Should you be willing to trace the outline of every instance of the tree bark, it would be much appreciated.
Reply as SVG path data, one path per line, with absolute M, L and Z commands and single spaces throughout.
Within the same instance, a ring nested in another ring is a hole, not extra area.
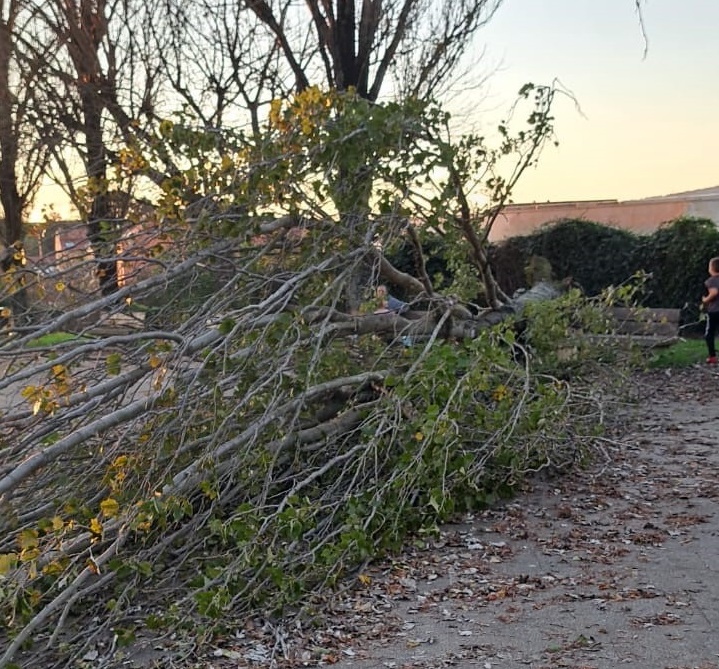
M 18 190 L 18 176 L 16 170 L 16 165 L 18 158 L 18 139 L 14 125 L 14 105 L 10 82 L 10 64 L 13 40 L 9 22 L 5 23 L 0 16 L 0 200 L 4 213 L 4 224 L 1 232 L 3 243 L 8 246 L 23 239 L 22 217 L 25 204 Z

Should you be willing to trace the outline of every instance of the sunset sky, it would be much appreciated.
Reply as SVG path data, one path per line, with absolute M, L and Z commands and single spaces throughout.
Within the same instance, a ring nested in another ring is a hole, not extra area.
M 506 0 L 490 24 L 483 30 L 478 48 L 484 48 L 483 66 L 497 68 L 490 77 L 482 106 L 487 110 L 503 108 L 524 82 L 549 83 L 555 78 L 573 93 L 581 108 L 581 114 L 568 98 L 556 107 L 556 133 L 561 146 L 546 148 L 539 166 L 526 174 L 515 193 L 514 202 L 611 198 L 631 199 L 719 185 L 719 4 L 718 0 L 646 0 L 642 6 L 647 38 L 647 55 L 633 0 Z
M 474 94 L 464 91 L 460 97 L 474 113 L 472 123 L 488 130 L 502 117 L 519 88 L 528 81 L 545 85 L 556 79 L 573 94 L 581 110 L 568 97 L 559 101 L 556 108 L 556 133 L 560 146 L 546 148 L 538 167 L 525 174 L 514 195 L 514 202 L 551 201 L 586 199 L 633 199 L 719 185 L 719 0 L 643 0 L 643 14 L 647 37 L 646 50 L 633 0 L 505 0 L 492 21 L 480 32 L 473 58 L 479 78 L 488 77 L 485 86 Z M 44 188 L 33 218 L 37 221 L 43 203 L 54 202 L 60 215 L 69 215 L 59 188 Z

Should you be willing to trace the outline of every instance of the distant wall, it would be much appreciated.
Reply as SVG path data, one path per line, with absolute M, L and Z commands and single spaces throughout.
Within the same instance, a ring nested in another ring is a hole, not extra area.
M 664 223 L 685 216 L 708 218 L 719 223 L 719 197 L 711 199 L 699 199 L 667 197 L 642 200 L 626 201 L 607 200 L 509 205 L 503 210 L 494 225 L 490 239 L 496 241 L 510 237 L 530 234 L 546 223 L 564 219 L 581 219 L 605 224 L 639 233 L 651 233 Z
M 590 202 L 577 202 L 534 204 L 510 205 L 505 208 L 496 221 L 490 237 L 494 242 L 509 237 L 530 234 L 546 223 L 564 219 L 580 219 L 597 222 L 640 233 L 650 233 L 665 222 L 687 215 L 687 203 L 678 201 L 664 202 L 641 202 L 594 201 Z
M 688 203 L 687 215 L 690 216 L 700 218 L 707 218 L 713 220 L 719 227 L 719 199 L 714 199 L 712 200 L 702 200 L 692 201 Z

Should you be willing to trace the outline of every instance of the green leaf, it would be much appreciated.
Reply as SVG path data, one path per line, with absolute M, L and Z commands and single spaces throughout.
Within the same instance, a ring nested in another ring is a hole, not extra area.
M 119 353 L 111 353 L 106 359 L 106 370 L 109 376 L 120 375 L 121 369 L 122 355 Z
M 220 323 L 218 330 L 221 335 L 226 336 L 230 334 L 234 328 L 236 324 L 235 319 L 227 318 Z

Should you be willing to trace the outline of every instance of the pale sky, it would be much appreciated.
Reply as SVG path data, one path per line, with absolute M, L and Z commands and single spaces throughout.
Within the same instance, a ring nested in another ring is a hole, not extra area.
M 633 0 L 505 0 L 492 21 L 480 33 L 475 54 L 481 73 L 492 72 L 474 107 L 481 125 L 500 118 L 524 83 L 548 84 L 557 79 L 572 92 L 581 108 L 580 113 L 570 99 L 559 100 L 555 113 L 558 148 L 547 146 L 537 167 L 525 173 L 514 194 L 514 202 L 640 198 L 719 185 L 719 0 L 644 0 L 643 12 L 648 42 L 647 55 Z M 43 202 L 53 201 L 62 216 L 69 213 L 58 188 L 45 188 L 32 220 L 37 220 Z
M 488 82 L 488 94 L 481 105 L 501 108 L 525 82 L 549 83 L 556 78 L 575 95 L 584 117 L 568 99 L 556 107 L 556 132 L 560 146 L 546 148 L 538 167 L 525 174 L 514 195 L 514 202 L 553 201 L 584 199 L 633 199 L 719 185 L 719 0 L 646 0 L 642 6 L 647 38 L 647 55 L 633 0 L 506 0 L 480 37 L 480 47 L 485 49 L 484 64 L 498 66 Z

